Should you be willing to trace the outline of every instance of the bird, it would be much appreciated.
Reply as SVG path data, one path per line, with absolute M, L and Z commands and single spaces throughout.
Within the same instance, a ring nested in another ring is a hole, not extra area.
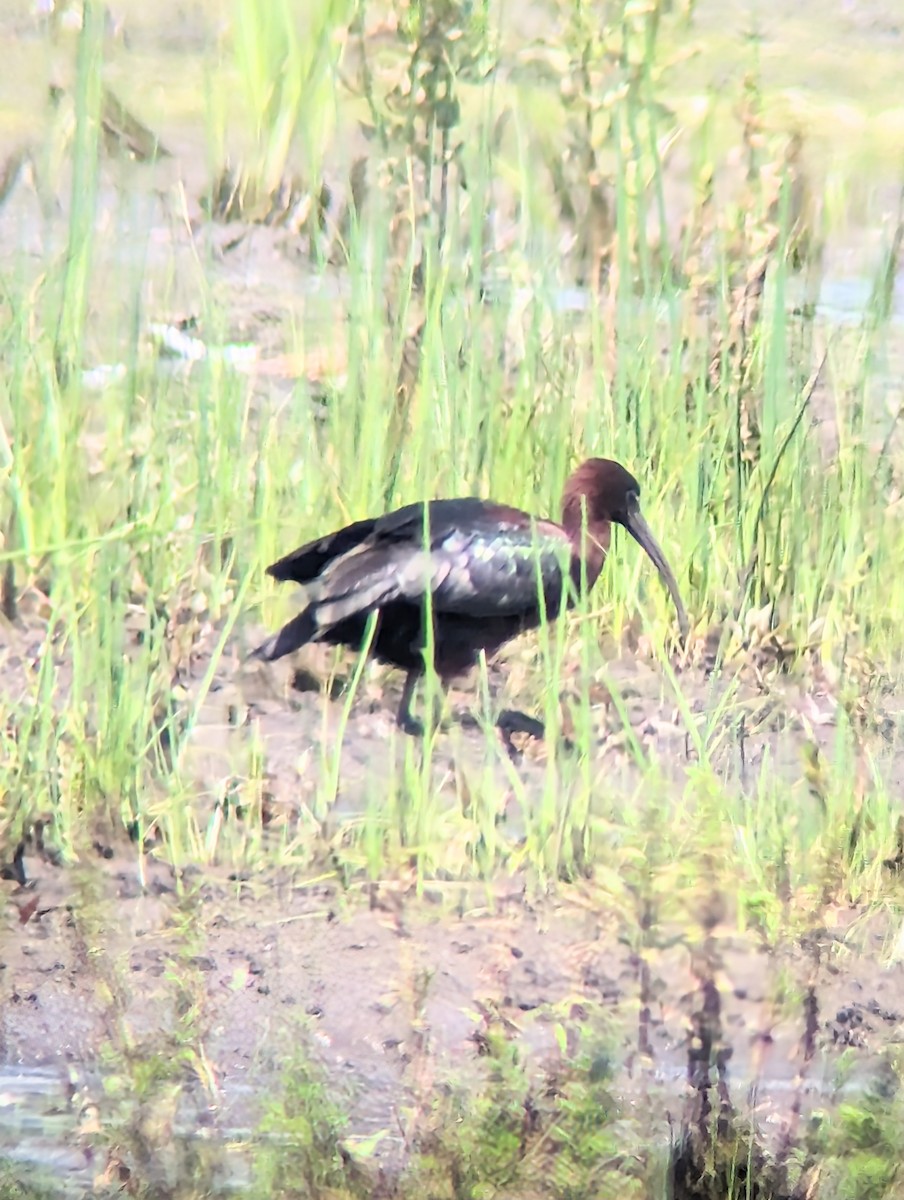
M 410 711 L 417 682 L 427 668 L 428 647 L 432 646 L 432 666 L 444 686 L 476 665 L 482 651 L 489 658 L 514 636 L 555 619 L 599 578 L 610 544 L 612 524 L 622 525 L 653 561 L 675 604 L 682 640 L 690 628 L 675 576 L 641 512 L 639 481 L 616 460 L 592 457 L 581 463 L 568 478 L 563 491 L 561 522 L 535 517 L 517 508 L 472 496 L 412 503 L 379 517 L 363 519 L 305 544 L 270 565 L 266 573 L 278 582 L 294 581 L 307 589 L 305 607 L 251 653 L 249 657 L 272 662 L 311 642 L 361 649 L 368 637 L 368 621 L 376 614 L 369 647 L 375 659 L 407 672 L 395 721 L 403 731 L 419 736 L 424 726 Z

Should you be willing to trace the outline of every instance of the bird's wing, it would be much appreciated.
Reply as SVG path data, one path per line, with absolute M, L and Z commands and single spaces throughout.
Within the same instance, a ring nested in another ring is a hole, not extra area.
M 436 612 L 476 617 L 528 615 L 539 608 L 540 585 L 550 617 L 557 615 L 564 584 L 568 578 L 571 549 L 566 533 L 552 522 L 534 521 L 521 512 L 478 500 L 430 502 L 428 539 L 424 539 L 424 507 L 417 505 L 380 519 L 371 537 L 328 565 L 313 585 L 317 625 L 325 629 L 355 614 L 365 613 L 402 599 L 418 605 L 429 596 Z
M 564 529 L 552 522 L 533 519 L 521 511 L 474 498 L 462 498 L 409 505 L 376 520 L 359 522 L 300 548 L 269 569 L 274 577 L 310 584 L 315 623 L 324 630 L 353 615 L 369 612 L 399 599 L 419 604 L 429 595 L 436 612 L 480 617 L 525 615 L 537 612 L 541 590 L 550 617 L 556 616 L 569 573 L 571 546 Z
M 499 517 L 476 523 L 470 528 L 450 531 L 430 552 L 432 601 L 436 612 L 480 617 L 499 616 L 527 616 L 539 610 L 541 594 L 549 619 L 557 617 L 562 596 L 569 583 L 572 552 L 570 541 L 564 531 L 552 522 L 511 520 Z
M 392 554 L 393 592 L 381 602 L 400 597 L 419 602 L 429 593 L 436 611 L 477 617 L 527 614 L 537 610 L 540 585 L 551 615 L 557 615 L 563 587 L 570 574 L 571 543 L 563 529 L 552 521 L 536 520 L 523 511 L 489 501 L 469 497 L 409 505 L 377 521 L 371 541 L 375 549 L 404 546 L 405 554 Z
M 423 541 L 425 504 L 417 501 L 378 518 L 366 518 L 304 544 L 269 566 L 266 573 L 278 581 L 293 581 L 306 585 L 315 580 L 334 562 L 370 543 L 376 545 L 389 542 Z M 475 498 L 429 501 L 431 535 L 442 537 L 457 523 L 467 522 L 487 506 L 485 502 Z
M 453 530 L 469 528 L 486 518 L 488 511 L 499 511 L 502 507 L 473 496 L 412 503 L 375 520 L 373 534 L 374 542 L 409 542 L 423 546 L 425 530 L 429 530 L 429 545 L 434 546 Z M 517 514 L 525 520 L 529 520 L 528 514 Z M 505 509 L 506 512 L 517 513 L 517 510 Z
M 278 581 L 294 581 L 306 585 L 316 579 L 330 563 L 355 550 L 373 534 L 377 522 L 372 517 L 354 523 L 334 532 L 304 544 L 268 567 L 266 573 Z

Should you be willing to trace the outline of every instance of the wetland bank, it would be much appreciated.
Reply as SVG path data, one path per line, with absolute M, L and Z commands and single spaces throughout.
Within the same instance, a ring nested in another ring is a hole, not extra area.
M 898 97 L 903 32 L 894 4 L 800 5 L 784 15 L 745 5 L 538 1 L 521 12 L 449 0 L 409 3 L 40 5 L 14 0 L 0 14 L 7 66 L 0 84 L 0 739 L 0 1196 L 883 1197 L 900 1196 L 902 976 L 902 551 L 901 365 L 904 115 Z M 676 571 L 693 627 L 680 647 L 669 601 L 633 546 L 617 537 L 597 590 L 569 619 L 521 639 L 451 692 L 442 724 L 418 743 L 393 729 L 399 680 L 353 656 L 309 648 L 290 663 L 249 664 L 246 653 L 293 611 L 263 574 L 284 549 L 346 522 L 428 496 L 481 494 L 554 515 L 567 471 L 589 453 L 617 457 L 641 480 L 644 511 Z M 504 705 L 541 716 L 551 735 L 512 763 L 492 733 L 492 714 Z

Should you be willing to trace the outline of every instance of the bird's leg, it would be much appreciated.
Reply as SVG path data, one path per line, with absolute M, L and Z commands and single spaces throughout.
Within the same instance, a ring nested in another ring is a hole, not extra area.
M 424 735 L 424 726 L 422 722 L 411 714 L 411 704 L 417 682 L 422 672 L 417 671 L 409 671 L 406 677 L 396 719 L 397 724 L 404 732 L 420 737 Z M 443 715 L 443 697 L 441 692 L 437 691 L 433 697 L 433 724 L 438 728 L 441 723 Z
M 402 697 L 399 703 L 399 710 L 396 714 L 395 723 L 404 733 L 411 733 L 414 738 L 424 738 L 424 723 L 412 714 L 412 700 L 414 700 L 414 689 L 417 688 L 421 671 L 409 671 L 405 679 L 405 685 L 402 689 Z M 439 725 L 439 718 L 442 714 L 442 697 L 436 697 L 433 701 L 433 716 L 435 716 L 435 724 Z
M 423 723 L 413 716 L 410 710 L 413 696 L 419 675 L 418 671 L 409 671 L 406 675 L 396 719 L 397 726 L 405 732 L 413 736 L 423 736 L 424 730 Z

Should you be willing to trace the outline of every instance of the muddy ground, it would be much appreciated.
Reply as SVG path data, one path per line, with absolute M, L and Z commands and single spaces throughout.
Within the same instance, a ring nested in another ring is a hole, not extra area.
M 191 1039 L 204 1055 L 183 1073 L 178 1098 L 170 1098 L 163 1127 L 184 1131 L 201 1126 L 224 1137 L 257 1125 L 268 1098 L 278 1093 L 287 1063 L 300 1051 L 324 1066 L 337 1100 L 350 1113 L 349 1140 L 380 1132 L 377 1159 L 396 1165 L 429 1117 L 437 1087 L 476 1083 L 481 1074 L 481 1038 L 499 1023 L 536 1067 L 561 1061 L 555 1026 L 567 1029 L 574 1049 L 581 1030 L 617 1063 L 614 1089 L 629 1116 L 659 1139 L 683 1110 L 690 1026 L 700 1007 L 700 967 L 680 930 L 672 929 L 676 944 L 651 954 L 652 978 L 643 982 L 643 957 L 627 945 L 612 914 L 596 906 L 593 885 L 564 887 L 554 900 L 532 901 L 516 879 L 504 887 L 428 886 L 420 898 L 402 884 L 345 891 L 330 883 L 301 886 L 264 872 L 239 884 L 218 869 L 188 870 L 182 877 L 190 899 L 179 899 L 172 870 L 149 861 L 140 880 L 132 857 L 117 852 L 73 871 L 25 860 L 32 882 L 26 891 L 7 886 L 2 953 L 2 1045 L 7 1105 L 16 1098 L 16 1068 L 44 1068 L 59 1073 L 70 1114 L 68 1170 L 89 1168 L 95 1141 L 86 1110 L 108 1121 L 112 1101 L 99 1080 L 104 1071 L 129 1081 L 128 1063 L 172 1054 L 185 1043 L 185 998 L 194 1005 Z M 841 1084 L 857 1093 L 884 1080 L 886 1051 L 902 1040 L 904 967 L 889 949 L 893 928 L 852 908 L 831 913 L 827 926 L 777 950 L 752 937 L 717 928 L 711 958 L 719 986 L 724 1043 L 732 1052 L 728 1076 L 734 1103 L 776 1133 L 790 1123 L 792 1098 L 801 1096 L 806 1110 L 827 1105 Z M 811 986 L 819 1003 L 816 1057 L 806 1065 L 804 995 Z M 639 1015 L 644 987 L 649 1001 L 648 1020 Z
M 63 866 L 34 835 L 5 873 L 0 956 L 0 1109 L 6 1146 L 55 1164 L 75 1182 L 99 1173 L 98 1133 L 133 1089 L 136 1064 L 183 1057 L 177 1085 L 155 1101 L 150 1176 L 180 1172 L 179 1143 L 172 1131 L 230 1139 L 255 1128 L 298 1056 L 320 1063 L 348 1120 L 346 1146 L 367 1145 L 367 1163 L 392 1171 L 417 1143 L 444 1088 L 476 1086 L 485 1073 L 485 1039 L 496 1030 L 518 1045 L 531 1070 L 550 1070 L 584 1044 L 611 1063 L 624 1118 L 655 1141 L 665 1139 L 687 1102 L 688 1051 L 707 979 L 721 998 L 716 1042 L 729 1051 L 728 1081 L 733 1103 L 776 1138 L 803 1112 L 883 1084 L 904 1027 L 904 956 L 894 912 L 829 903 L 815 924 L 769 939 L 752 928 L 741 934 L 731 894 L 705 895 L 697 923 L 664 904 L 660 922 L 646 940 L 593 877 L 539 888 L 519 871 L 495 883 L 463 883 L 439 876 L 420 887 L 402 863 L 398 879 L 372 881 L 337 868 L 328 848 L 385 785 L 394 755 L 405 754 L 405 739 L 389 739 L 396 677 L 376 670 L 353 708 L 343 745 L 340 799 L 322 823 L 322 857 L 304 871 L 267 865 L 266 848 L 250 869 L 169 862 L 174 848 L 162 842 L 139 848 L 101 835 L 75 864 Z M 223 783 L 246 765 L 251 740 L 264 745 L 271 861 L 286 861 L 287 836 L 305 837 L 305 804 L 314 794 L 322 738 L 333 738 L 341 702 L 318 690 L 298 663 L 237 670 L 229 647 L 192 738 L 188 759 L 200 813 L 222 814 Z M 834 701 L 825 687 L 784 681 L 767 693 L 747 682 L 739 693 L 753 715 L 742 755 L 728 742 L 723 766 L 732 786 L 753 787 L 764 753 L 799 791 L 802 747 L 814 736 L 830 758 L 835 734 Z M 676 787 L 689 766 L 687 736 L 655 665 L 641 655 L 610 660 L 609 679 L 624 693 L 635 735 L 672 766 Z M 438 778 L 448 780 L 458 764 L 498 759 L 499 815 L 514 848 L 520 843 L 519 807 L 504 758 L 466 718 L 476 701 L 466 685 L 452 695 L 451 717 L 434 750 Z M 638 775 L 617 718 L 601 700 L 592 755 L 601 786 L 630 790 Z M 900 786 L 898 718 L 892 705 L 885 713 L 882 769 L 890 786 Z M 702 721 L 715 688 L 702 665 L 685 664 L 680 679 Z M 541 792 L 548 749 L 533 742 L 516 769 L 528 795 Z M 530 651 L 518 643 L 491 673 L 492 690 L 507 696 Z M 7 682 L 30 668 L 6 637 Z M 47 1144 L 48 1104 L 58 1129 Z M 207 668 L 200 659 L 191 673 L 196 684 Z M 441 802 L 456 803 L 448 786 Z

